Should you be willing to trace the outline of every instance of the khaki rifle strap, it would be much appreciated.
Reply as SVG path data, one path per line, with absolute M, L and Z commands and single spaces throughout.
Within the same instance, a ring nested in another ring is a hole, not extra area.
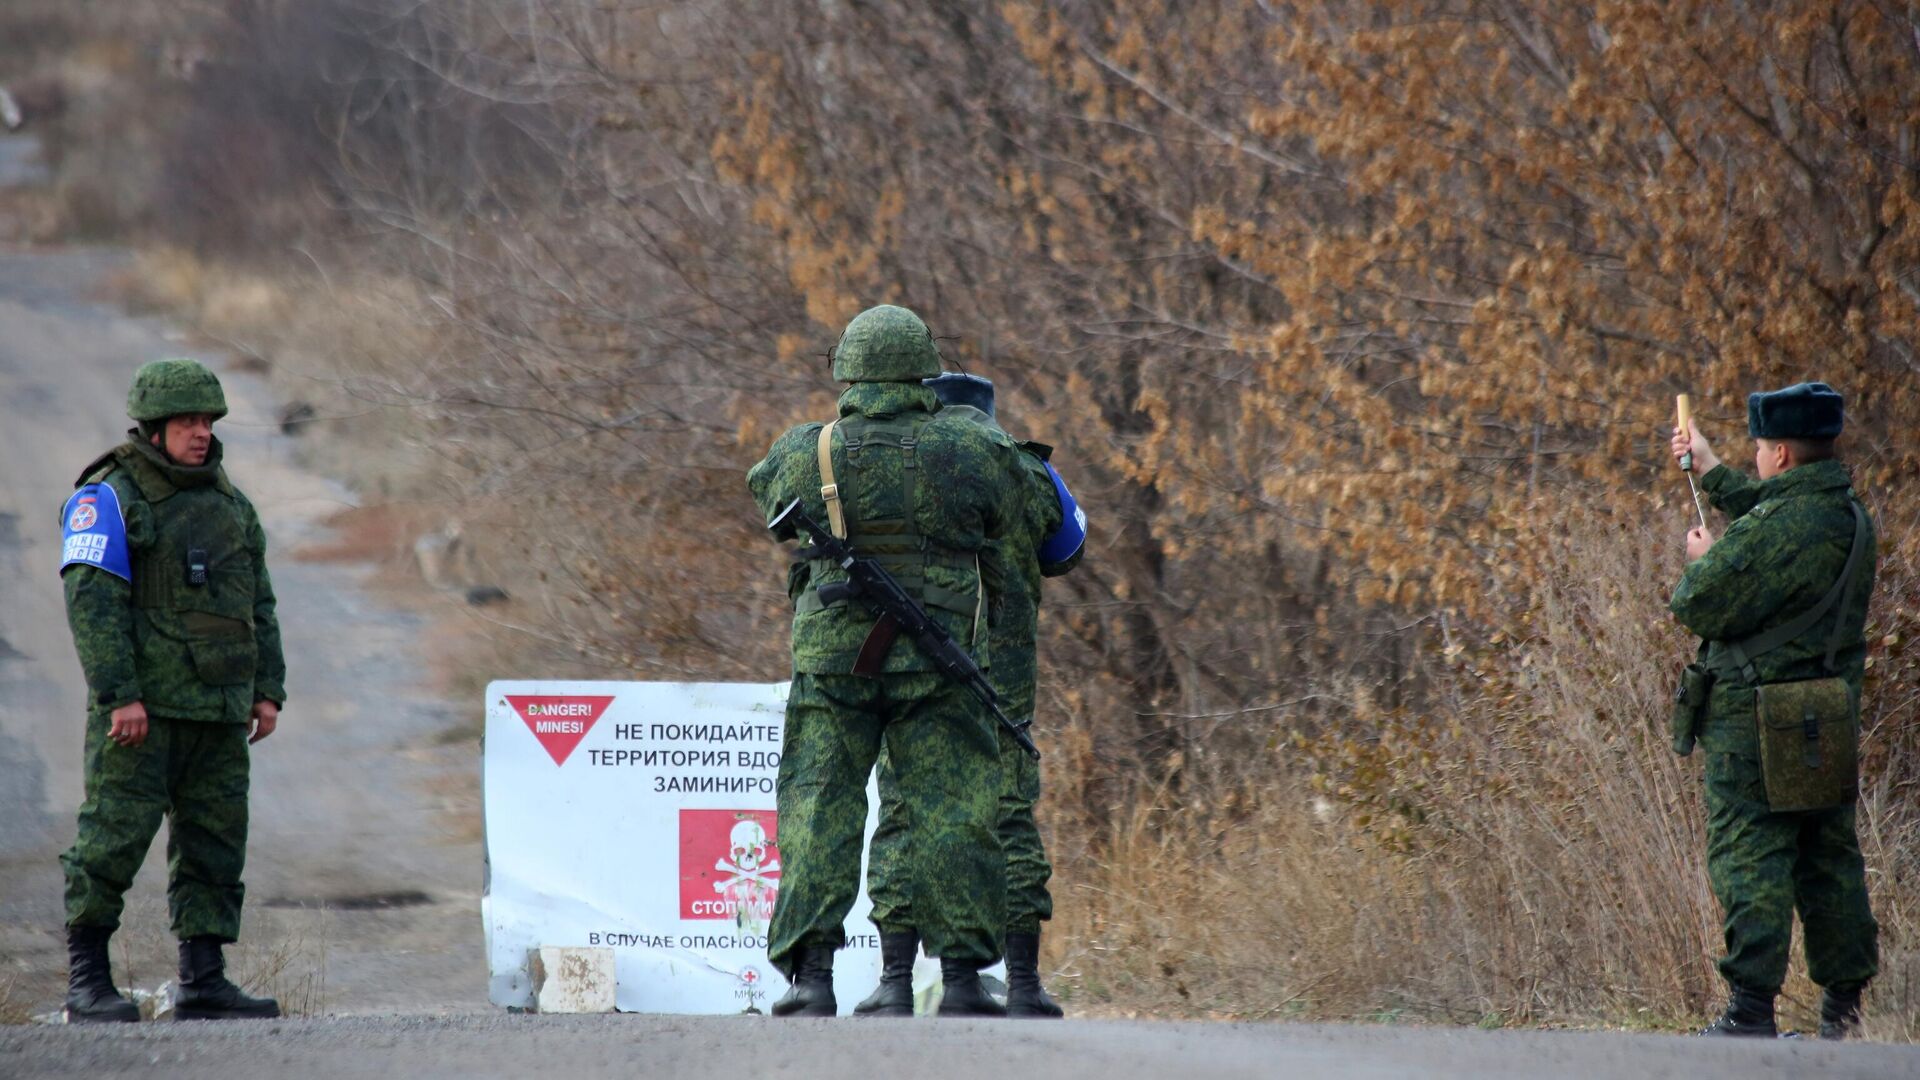
M 982 621 L 986 614 L 987 597 L 984 578 L 978 554 L 973 557 L 977 584 L 975 613 L 971 628 L 972 638 L 970 646 L 977 651 L 982 631 Z
M 819 435 L 817 449 L 819 468 L 822 483 L 821 494 L 826 504 L 831 532 L 836 538 L 844 540 L 848 534 L 838 486 L 835 480 L 831 459 L 831 440 L 833 431 L 837 423 L 837 419 L 824 425 Z

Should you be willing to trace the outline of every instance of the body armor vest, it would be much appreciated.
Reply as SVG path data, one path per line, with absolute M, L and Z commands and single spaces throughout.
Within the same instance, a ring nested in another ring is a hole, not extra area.
M 917 455 L 919 430 L 932 418 L 927 413 L 909 413 L 882 418 L 851 416 L 836 423 L 842 441 L 836 473 L 848 539 L 856 551 L 877 561 L 926 609 L 961 616 L 965 642 L 979 655 L 985 646 L 980 623 L 983 616 L 983 589 L 976 554 L 944 546 L 926 533 L 916 515 L 923 481 Z M 845 580 L 845 574 L 830 559 L 811 560 L 809 579 L 814 586 L 798 599 L 801 614 L 825 609 L 817 594 L 818 585 Z M 895 470 L 882 465 L 898 464 L 898 480 L 891 477 Z M 914 647 L 908 642 L 896 644 L 895 649 Z
M 153 666 L 176 664 L 179 645 L 184 645 L 199 681 L 215 687 L 250 683 L 255 673 L 256 651 L 253 621 L 257 575 L 240 498 L 218 467 L 209 483 L 180 487 L 170 473 L 135 446 L 123 444 L 108 455 L 112 465 L 94 474 L 103 478 L 115 465 L 126 470 L 140 498 L 150 506 L 155 531 L 151 542 L 133 549 L 131 591 L 142 628 L 177 645 L 148 640 L 146 632 L 137 633 L 136 667 L 144 686 L 165 683 Z

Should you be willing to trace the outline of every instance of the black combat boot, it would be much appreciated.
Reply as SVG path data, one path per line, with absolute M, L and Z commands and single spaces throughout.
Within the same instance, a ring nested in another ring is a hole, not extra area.
M 1006 939 L 1007 1002 L 1006 1011 L 1010 1017 L 1061 1018 L 1064 1011 L 1047 993 L 1041 983 L 1038 971 L 1040 936 L 1036 933 L 1008 933 Z
M 118 993 L 112 980 L 108 945 L 114 927 L 69 926 L 67 935 L 70 967 L 69 991 L 65 1004 L 65 1018 L 68 1023 L 134 1022 L 141 1019 L 138 1007 Z
M 276 1000 L 269 998 L 254 998 L 246 995 L 224 975 L 223 941 L 214 936 L 198 936 L 181 941 L 179 945 L 179 983 L 175 995 L 174 1017 L 178 1020 L 211 1020 L 279 1017 L 281 1013 Z
M 988 994 L 980 979 L 977 961 L 942 958 L 943 994 L 937 1010 L 939 1016 L 1005 1017 L 1008 1010 Z
M 1861 1021 L 1861 996 L 1863 987 L 1859 985 L 1844 987 L 1829 987 L 1824 990 L 1821 1009 L 1821 1019 L 1818 1032 L 1819 1038 L 1826 1040 L 1842 1040 L 1857 1036 Z
M 831 1017 L 837 1015 L 837 1002 L 834 991 L 832 974 L 836 949 L 830 946 L 804 946 L 800 950 L 796 969 L 790 990 L 770 1007 L 773 1016 Z
M 856 1015 L 880 1017 L 911 1017 L 913 1013 L 912 975 L 919 944 L 917 931 L 910 930 L 896 933 L 883 932 L 880 936 L 882 963 L 882 971 L 878 987 L 870 996 L 855 1006 Z
M 1712 1036 L 1777 1037 L 1773 993 L 1757 991 L 1735 985 L 1730 987 L 1730 998 L 1723 1014 L 1699 1034 Z

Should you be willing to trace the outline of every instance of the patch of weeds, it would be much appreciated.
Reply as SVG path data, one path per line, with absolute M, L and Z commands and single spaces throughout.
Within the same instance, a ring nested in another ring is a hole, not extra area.
M 264 936 L 265 944 L 229 947 L 232 978 L 250 992 L 276 998 L 284 1016 L 303 1017 L 323 1015 L 326 1004 L 326 983 L 330 920 L 327 909 L 322 908 L 310 923 L 304 918 L 299 929 L 288 930 L 268 920 L 268 931 L 279 929 L 279 933 Z
M 9 1025 L 23 1025 L 33 1022 L 33 1013 L 27 997 L 20 987 L 18 975 L 10 975 L 0 980 L 0 1026 Z

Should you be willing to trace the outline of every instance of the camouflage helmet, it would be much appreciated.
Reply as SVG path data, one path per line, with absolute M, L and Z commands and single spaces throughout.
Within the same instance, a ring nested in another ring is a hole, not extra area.
M 151 361 L 141 366 L 134 376 L 128 397 L 128 415 L 137 422 L 146 423 L 184 414 L 205 413 L 216 419 L 226 416 L 228 409 L 219 380 L 209 369 L 195 360 L 174 358 Z
M 892 305 L 879 305 L 859 314 L 847 326 L 833 354 L 832 375 L 841 382 L 918 382 L 941 374 L 941 360 L 930 331 L 922 320 L 910 310 Z

